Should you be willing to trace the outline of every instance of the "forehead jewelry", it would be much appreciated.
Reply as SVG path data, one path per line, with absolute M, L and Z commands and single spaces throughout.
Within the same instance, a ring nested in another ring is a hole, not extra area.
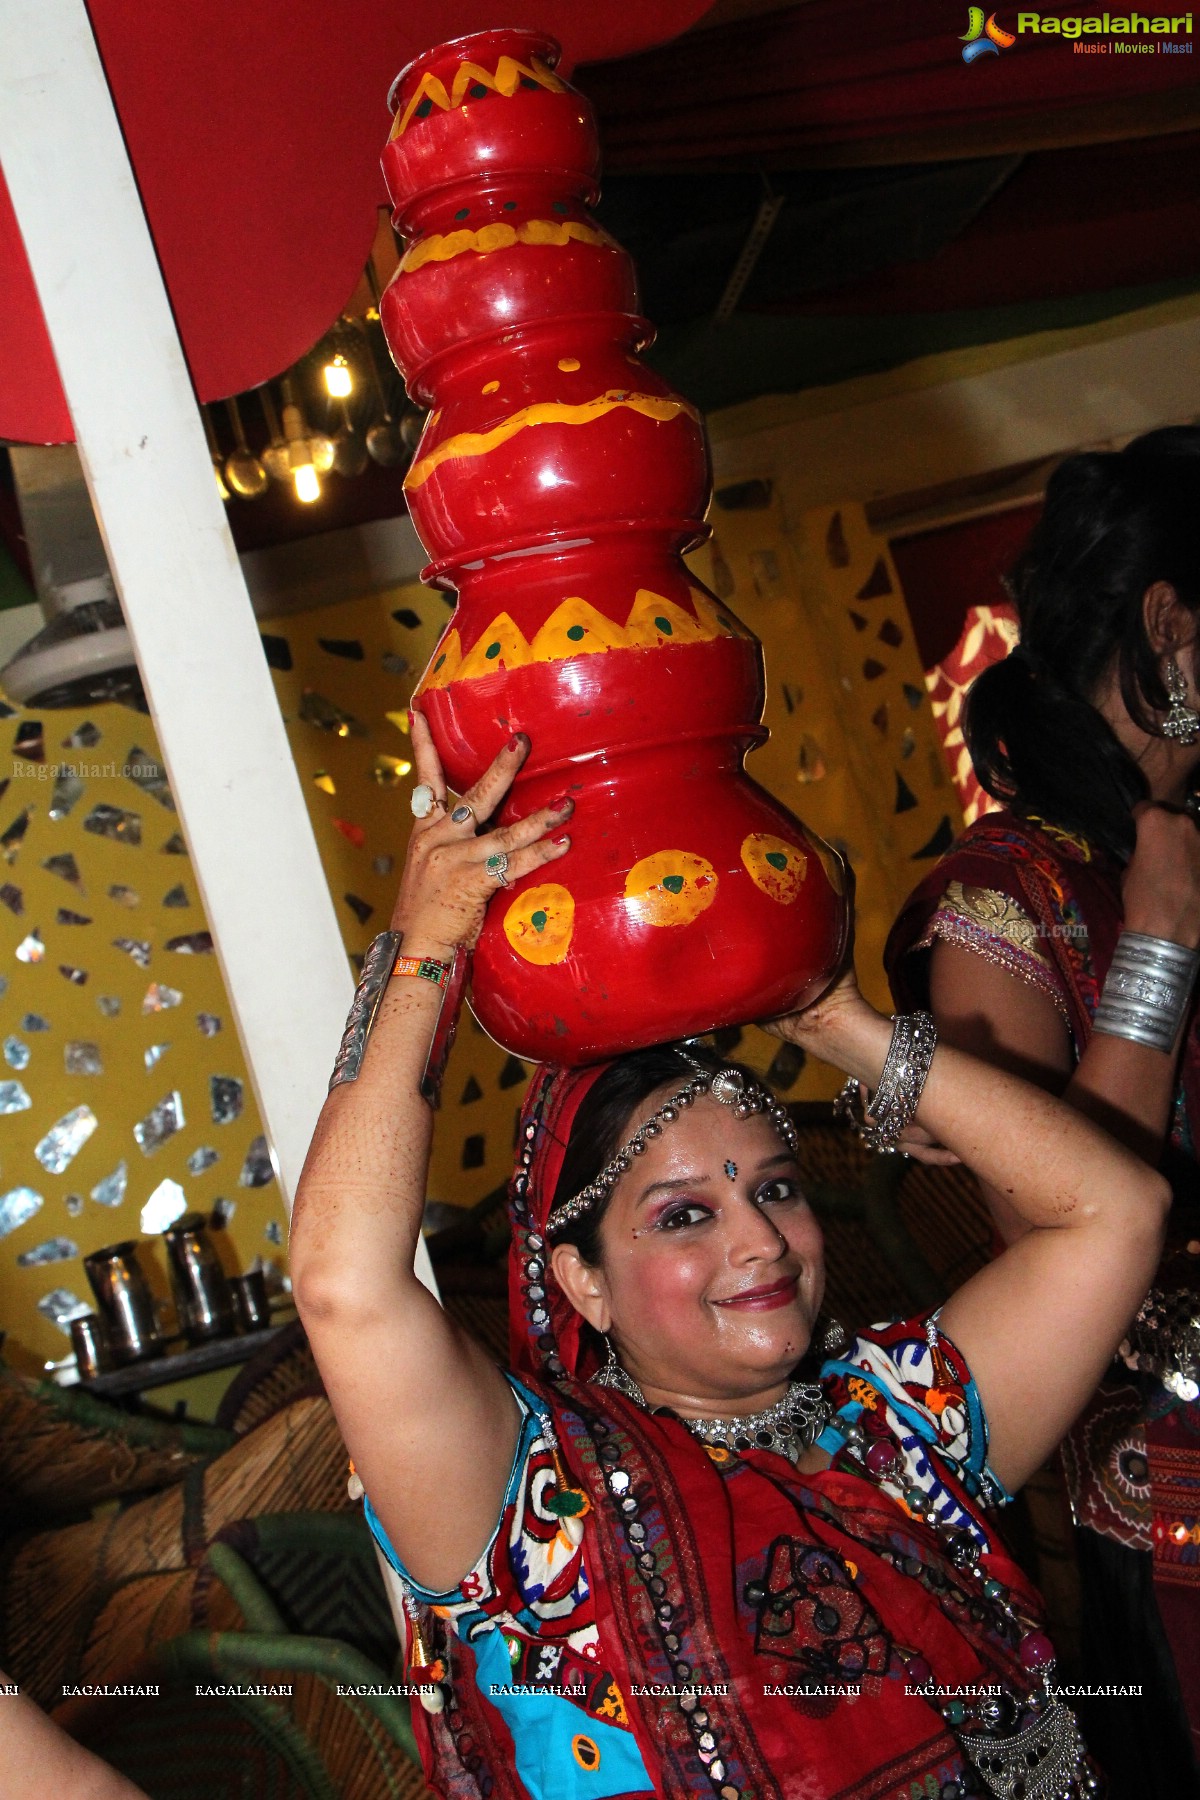
M 724 1172 L 731 1182 L 736 1180 L 738 1171 L 736 1163 L 731 1160 L 727 1160 L 724 1165 Z
M 632 1135 L 589 1185 L 554 1208 L 547 1219 L 546 1234 L 553 1234 L 580 1217 L 608 1195 L 624 1173 L 631 1169 L 634 1158 L 643 1155 L 651 1142 L 661 1134 L 664 1126 L 674 1122 L 704 1093 L 732 1109 L 736 1117 L 743 1119 L 764 1112 L 791 1155 L 798 1154 L 798 1135 L 786 1108 L 758 1082 L 730 1065 L 713 1072 L 683 1048 L 676 1052 L 696 1073 L 675 1093 L 670 1096 Z M 725 1164 L 727 1175 L 732 1165 L 734 1180 L 737 1165 Z

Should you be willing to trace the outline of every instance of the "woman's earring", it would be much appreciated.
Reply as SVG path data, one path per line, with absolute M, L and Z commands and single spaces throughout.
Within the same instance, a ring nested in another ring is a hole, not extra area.
M 612 1343 L 606 1332 L 601 1334 L 605 1347 L 605 1361 L 591 1379 L 591 1384 L 609 1387 L 617 1386 L 622 1372 Z
M 849 1347 L 850 1339 L 845 1327 L 836 1318 L 830 1317 L 824 1322 L 817 1339 L 819 1347 L 826 1356 L 836 1356 Z
M 1200 714 L 1187 703 L 1188 688 L 1186 680 L 1174 657 L 1167 657 L 1163 667 L 1163 678 L 1170 705 L 1161 725 L 1162 735 L 1184 746 L 1190 746 L 1200 742 Z

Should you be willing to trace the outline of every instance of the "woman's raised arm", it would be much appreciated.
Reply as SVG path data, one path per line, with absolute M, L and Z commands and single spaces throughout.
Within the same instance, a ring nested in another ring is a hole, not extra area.
M 334 1086 L 322 1110 L 298 1189 L 291 1230 L 290 1259 L 295 1298 L 350 1454 L 394 1548 L 417 1581 L 440 1592 L 455 1585 L 478 1558 L 497 1522 L 517 1438 L 517 1408 L 509 1386 L 481 1348 L 449 1318 L 413 1273 L 425 1198 L 433 1114 L 418 1090 L 439 1013 L 442 992 L 426 978 L 390 978 L 357 1078 Z M 450 963 L 458 946 L 473 947 L 497 884 L 484 865 L 491 852 L 507 852 L 509 873 L 518 877 L 565 854 L 570 840 L 546 836 L 570 815 L 570 801 L 480 837 L 475 828 L 497 810 L 528 750 L 528 739 L 515 737 L 464 800 L 472 812 L 457 820 L 447 810 L 444 779 L 426 725 L 414 711 L 411 727 L 416 775 L 436 797 L 433 809 L 414 827 L 391 928 L 403 934 L 401 956 Z
M 928 996 L 942 1041 L 1029 1079 L 1096 1121 L 1151 1164 L 1160 1161 L 1178 1081 L 1178 1050 L 1169 1056 L 1104 1032 L 1095 1032 L 1075 1064 L 1066 1023 L 1046 995 L 972 949 L 938 939 L 931 952 Z M 1200 937 L 1200 833 L 1189 816 L 1159 805 L 1138 810 L 1136 849 L 1122 879 L 1124 929 L 1192 948 Z M 1013 1242 L 1028 1226 L 1000 1190 L 988 1185 L 983 1194 L 1005 1241 Z
M 945 1332 L 962 1351 L 977 1383 L 990 1428 L 990 1466 L 1010 1490 L 1020 1486 L 1054 1448 L 1089 1398 L 1148 1289 L 1158 1259 L 1171 1192 L 1164 1178 L 1076 1110 L 1016 1077 L 947 1046 L 938 1046 L 917 1112 L 918 1122 L 1004 1198 L 1028 1227 L 1018 1241 L 954 1293 L 941 1312 Z M 844 981 L 815 1007 L 776 1023 L 772 1029 L 876 1089 L 887 1053 L 891 1028 L 863 999 L 853 981 Z

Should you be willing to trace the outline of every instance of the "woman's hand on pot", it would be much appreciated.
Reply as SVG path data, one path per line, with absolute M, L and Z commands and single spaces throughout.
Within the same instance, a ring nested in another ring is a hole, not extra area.
M 416 708 L 410 715 L 415 777 L 432 791 L 433 803 L 425 818 L 415 818 L 392 920 L 392 929 L 402 931 L 411 953 L 452 958 L 456 946 L 473 947 L 479 937 L 488 903 L 504 886 L 565 855 L 571 840 L 561 830 L 574 808 L 567 796 L 513 824 L 493 830 L 479 829 L 498 811 L 529 751 L 529 738 L 518 732 L 456 806 L 447 796 L 445 779 L 428 725 Z M 502 855 L 507 862 L 488 871 L 489 860 Z M 464 806 L 471 810 L 460 820 L 452 815 Z
M 760 1022 L 764 1031 L 826 1060 L 837 1061 L 831 1049 L 822 1050 L 822 1045 L 836 1040 L 844 1028 L 856 1019 L 867 1015 L 877 1017 L 859 989 L 854 968 L 851 962 L 845 964 L 837 978 L 825 989 L 817 1000 L 794 1012 Z

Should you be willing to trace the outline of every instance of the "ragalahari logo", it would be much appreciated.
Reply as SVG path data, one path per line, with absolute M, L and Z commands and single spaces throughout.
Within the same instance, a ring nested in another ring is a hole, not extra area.
M 968 8 L 968 30 L 960 40 L 964 46 L 962 53 L 964 62 L 971 63 L 984 54 L 998 55 L 1000 50 L 1010 48 L 1015 42 L 1015 36 L 1001 28 L 997 23 L 995 14 L 985 15 L 982 7 L 973 5 Z

